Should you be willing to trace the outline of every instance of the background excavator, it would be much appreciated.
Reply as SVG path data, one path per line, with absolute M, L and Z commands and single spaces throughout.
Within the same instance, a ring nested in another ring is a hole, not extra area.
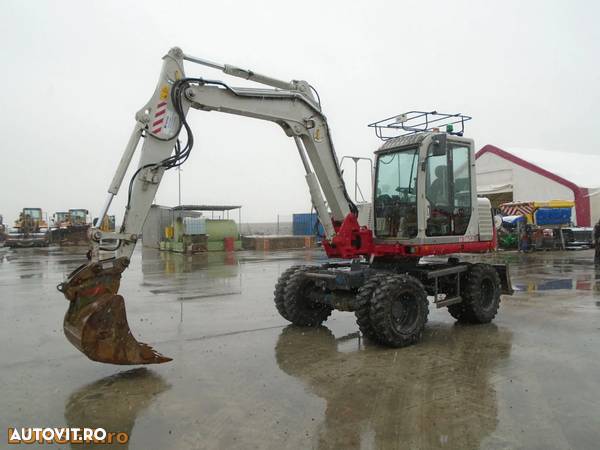
M 347 193 L 332 142 L 330 130 L 316 91 L 305 81 L 284 81 L 226 64 L 220 64 L 184 54 L 180 48 L 173 48 L 165 55 L 158 84 L 149 102 L 136 114 L 136 123 L 112 182 L 99 217 L 104 218 L 121 185 L 140 140 L 144 140 L 138 167 L 128 185 L 126 213 L 118 233 L 90 228 L 91 246 L 88 263 L 74 270 L 58 288 L 70 302 L 64 321 L 64 331 L 67 339 L 92 360 L 117 364 L 150 364 L 171 360 L 134 338 L 127 322 L 123 297 L 117 294 L 122 273 L 127 267 L 164 172 L 185 163 L 195 142 L 186 118 L 189 108 L 251 117 L 276 123 L 294 142 L 305 170 L 312 202 L 325 232 L 323 248 L 332 261 L 321 266 L 294 266 L 283 273 L 274 288 L 275 307 L 284 318 L 299 326 L 319 326 L 335 310 L 354 311 L 363 336 L 387 346 L 400 347 L 418 342 L 428 317 L 429 297 L 438 308 L 445 307 L 460 322 L 489 323 L 497 314 L 501 293 L 512 294 L 507 266 L 460 261 L 453 253 L 485 253 L 496 249 L 495 230 L 489 200 L 476 198 L 474 141 L 463 137 L 464 125 L 470 116 L 413 111 L 370 124 L 384 143 L 376 152 L 373 204 L 356 206 Z M 263 88 L 232 87 L 220 80 L 185 77 L 184 60 L 267 86 Z M 113 257 L 101 259 L 101 251 L 115 252 Z M 185 144 L 178 139 L 184 130 Z

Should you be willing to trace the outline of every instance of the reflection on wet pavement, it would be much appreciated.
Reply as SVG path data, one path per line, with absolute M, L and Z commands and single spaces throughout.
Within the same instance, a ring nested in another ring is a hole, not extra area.
M 108 431 L 117 432 L 125 432 L 131 437 L 137 416 L 150 406 L 157 396 L 170 387 L 161 376 L 145 368 L 139 368 L 122 372 L 104 378 L 79 388 L 69 396 L 65 405 L 64 416 L 68 427 L 87 428 L 104 428 Z M 128 448 L 127 444 L 114 443 L 114 445 L 103 445 L 102 448 Z M 72 448 L 81 448 L 80 444 L 73 444 Z
M 511 347 L 511 333 L 491 325 L 475 329 L 447 324 L 435 324 L 427 329 L 427 349 L 415 347 L 401 350 L 383 351 L 373 346 L 351 353 L 338 351 L 338 341 L 328 328 L 322 327 L 311 332 L 292 326 L 286 327 L 280 335 L 275 350 L 278 365 L 283 371 L 305 383 L 310 390 L 326 401 L 325 418 L 318 431 L 317 448 L 383 448 L 392 443 L 402 443 L 402 448 L 479 448 L 483 439 L 497 428 L 497 407 L 496 392 L 490 379 L 497 364 L 509 356 Z
M 514 290 L 531 292 L 534 291 L 557 290 L 591 290 L 595 284 L 591 279 L 578 279 L 566 278 L 564 279 L 557 279 L 543 280 L 536 282 L 530 282 L 526 284 L 517 284 L 514 286 Z
M 591 251 L 521 255 L 509 253 L 484 256 L 490 261 L 508 261 L 517 291 L 513 297 L 504 297 L 496 322 L 480 326 L 457 326 L 445 309 L 430 308 L 430 319 L 421 344 L 405 349 L 385 349 L 361 339 L 352 314 L 335 312 L 322 328 L 304 329 L 291 326 L 277 314 L 272 304 L 273 287 L 279 274 L 293 264 L 318 264 L 326 259 L 320 251 L 214 253 L 189 256 L 138 249 L 121 285 L 133 334 L 172 357 L 175 361 L 148 370 L 91 363 L 67 343 L 60 328 L 67 304 L 54 286 L 83 261 L 83 250 L 50 248 L 0 253 L 0 371 L 0 390 L 4 405 L 0 427 L 94 425 L 131 433 L 130 449 L 362 448 L 367 449 L 595 449 L 600 438 L 598 415 L 600 406 L 600 271 L 594 271 Z

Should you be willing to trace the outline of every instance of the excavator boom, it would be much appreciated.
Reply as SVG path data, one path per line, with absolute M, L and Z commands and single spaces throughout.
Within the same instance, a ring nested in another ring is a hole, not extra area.
M 128 325 L 123 298 L 118 292 L 122 272 L 126 269 L 164 172 L 185 162 L 193 146 L 193 135 L 185 117 L 190 108 L 206 111 L 217 111 L 275 122 L 294 140 L 306 173 L 306 179 L 313 203 L 328 239 L 332 239 L 344 221 L 353 217 L 353 227 L 346 226 L 349 240 L 358 226 L 355 215 L 357 211 L 346 191 L 326 120 L 309 84 L 304 81 L 283 81 L 233 66 L 216 63 L 186 55 L 178 48 L 172 48 L 163 59 L 163 68 L 153 96 L 136 115 L 136 123 L 108 191 L 108 196 L 99 216 L 98 225 L 103 222 L 113 198 L 118 193 L 139 142 L 143 138 L 138 167 L 127 189 L 127 205 L 122 226 L 118 232 L 107 232 L 97 228 L 90 228 L 91 245 L 89 263 L 76 269 L 58 288 L 70 302 L 64 321 L 64 332 L 70 342 L 92 360 L 116 364 L 149 364 L 166 362 L 171 360 L 135 339 Z M 186 78 L 183 65 L 184 60 L 221 70 L 226 74 L 270 86 L 266 88 L 234 88 L 221 81 L 198 78 Z M 113 251 L 115 256 L 102 260 L 100 251 Z M 187 136 L 185 144 L 180 144 L 179 135 L 183 130 Z M 106 239 L 118 242 L 112 247 L 106 247 Z

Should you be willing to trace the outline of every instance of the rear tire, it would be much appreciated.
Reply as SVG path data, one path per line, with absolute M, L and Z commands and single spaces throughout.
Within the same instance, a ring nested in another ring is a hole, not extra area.
M 370 319 L 378 341 L 392 347 L 403 347 L 416 343 L 421 339 L 424 328 L 428 318 L 428 302 L 425 290 L 420 281 L 410 275 L 389 275 L 381 280 L 371 299 L 370 314 Z
M 378 339 L 370 317 L 370 313 L 371 299 L 375 291 L 379 286 L 384 278 L 390 275 L 389 273 L 377 273 L 368 277 L 364 285 L 358 289 L 356 298 L 358 307 L 355 311 L 356 322 L 363 336 L 368 339 L 377 342 Z
M 280 276 L 275 286 L 274 293 L 274 302 L 277 310 L 282 317 L 290 322 L 292 320 L 288 317 L 284 302 L 285 290 L 287 283 L 292 275 L 297 271 L 301 269 L 306 266 L 292 266 L 283 272 Z
M 488 323 L 492 321 L 496 315 L 499 308 L 500 301 L 501 285 L 500 277 L 494 267 L 488 264 L 473 264 L 467 273 L 461 294 L 463 298 L 461 303 L 448 306 L 448 311 L 457 321 L 465 323 Z
M 312 268 L 308 267 L 301 267 L 291 275 L 285 287 L 284 294 L 284 306 L 287 317 L 294 325 L 315 327 L 320 325 L 331 315 L 332 309 L 330 306 L 315 301 L 311 299 L 311 295 L 318 294 L 320 290 L 315 284 L 314 281 L 304 276 Z

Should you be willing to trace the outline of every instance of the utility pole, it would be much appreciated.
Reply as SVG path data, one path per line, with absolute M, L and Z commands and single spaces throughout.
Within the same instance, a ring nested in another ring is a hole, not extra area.
M 178 206 L 181 207 L 181 169 L 182 171 L 181 166 L 179 166 L 177 167 L 178 171 Z M 182 216 L 182 212 L 180 208 L 179 213 L 179 217 L 181 218 Z
M 181 166 L 178 166 L 178 206 L 181 206 Z

